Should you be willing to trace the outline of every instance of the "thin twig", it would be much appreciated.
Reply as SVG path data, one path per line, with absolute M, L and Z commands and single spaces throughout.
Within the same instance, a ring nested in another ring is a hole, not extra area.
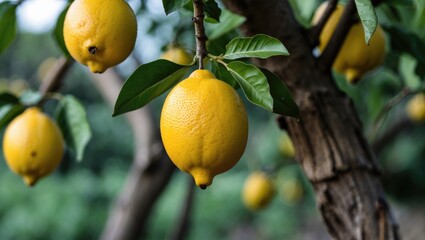
M 42 83 L 39 88 L 39 92 L 45 97 L 49 92 L 54 92 L 58 91 L 61 86 L 62 81 L 66 73 L 74 62 L 74 60 L 64 57 L 60 57 L 55 63 L 53 67 L 49 70 L 44 79 L 42 79 Z
M 371 141 L 372 148 L 377 155 L 379 155 L 381 151 L 393 141 L 396 139 L 399 134 L 403 132 L 413 128 L 414 126 L 413 122 L 405 116 L 403 116 L 397 121 L 387 128 L 386 128 L 384 132 L 374 139 Z
M 356 6 L 354 0 L 349 0 L 345 7 L 342 15 L 339 21 L 331 38 L 319 58 L 319 61 L 324 68 L 325 69 L 330 69 L 332 66 L 334 61 L 338 54 L 351 27 L 355 22 Z
M 406 87 L 402 89 L 399 93 L 389 100 L 383 107 L 378 114 L 374 122 L 373 126 L 372 137 L 375 136 L 381 127 L 388 113 L 392 108 L 398 104 L 408 96 L 413 93 L 416 92 L 411 90 L 411 89 Z
M 319 44 L 319 40 L 320 34 L 321 33 L 329 18 L 332 14 L 336 7 L 338 2 L 338 0 L 329 0 L 325 10 L 323 14 L 317 23 L 310 30 L 309 35 L 310 41 L 311 43 L 313 48 Z
M 206 42 L 208 39 L 205 33 L 204 22 L 204 18 L 205 18 L 203 1 L 201 0 L 193 0 L 194 12 L 194 16 L 192 19 L 195 28 L 196 46 L 196 54 L 198 58 L 199 64 L 199 69 L 204 69 L 203 59 L 207 56 L 208 53 L 206 47 Z

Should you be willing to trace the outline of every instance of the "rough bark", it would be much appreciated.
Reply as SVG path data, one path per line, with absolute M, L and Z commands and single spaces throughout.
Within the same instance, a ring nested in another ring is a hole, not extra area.
M 363 136 L 361 123 L 358 118 L 354 107 L 350 99 L 336 87 L 329 68 L 324 68 L 320 61 L 313 56 L 310 49 L 307 31 L 297 23 L 286 0 L 224 0 L 224 4 L 230 9 L 246 17 L 248 21 L 240 28 L 245 35 L 249 36 L 259 33 L 264 33 L 278 38 L 285 44 L 291 55 L 287 57 L 276 57 L 263 60 L 255 60 L 256 64 L 267 68 L 281 77 L 291 90 L 300 109 L 301 121 L 285 117 L 286 125 L 296 148 L 296 157 L 315 190 L 317 204 L 328 231 L 333 239 L 399 239 L 398 228 L 385 199 L 385 194 L 380 181 L 380 171 L 377 165 L 376 158 L 369 145 Z
M 175 168 L 169 159 L 163 148 L 159 135 L 159 128 L 155 125 L 148 107 L 145 107 L 136 111 L 126 114 L 134 135 L 135 147 L 135 152 L 134 159 L 122 191 L 111 210 L 107 223 L 102 234 L 101 239 L 106 240 L 127 240 L 138 239 L 144 233 L 149 215 L 157 199 L 166 186 Z M 111 69 L 100 75 L 92 75 L 93 80 L 103 97 L 113 106 L 122 84 L 121 78 Z

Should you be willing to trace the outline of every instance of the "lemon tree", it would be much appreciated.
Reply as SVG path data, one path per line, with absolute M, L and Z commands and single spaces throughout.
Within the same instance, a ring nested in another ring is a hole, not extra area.
M 269 1 L 242 1 L 188 0 L 162 0 L 163 16 L 153 15 L 143 16 L 151 7 L 145 0 L 131 6 L 124 0 L 93 1 L 77 0 L 69 2 L 60 15 L 53 31 L 55 40 L 68 62 L 76 61 L 87 66 L 92 72 L 100 73 L 121 63 L 129 56 L 145 33 L 181 41 L 196 55 L 188 57 L 182 49 L 171 49 L 159 59 L 142 60 L 137 66 L 125 65 L 121 73 L 127 78 L 119 92 L 112 114 L 116 116 L 141 108 L 162 97 L 166 98 L 159 121 L 162 141 L 171 160 L 179 169 L 192 175 L 196 184 L 203 189 L 212 184 L 213 178 L 233 168 L 246 150 L 249 160 L 264 153 L 246 144 L 248 139 L 254 137 L 249 133 L 246 109 L 254 109 L 278 118 L 280 129 L 286 129 L 293 141 L 282 146 L 290 157 L 297 153 L 296 159 L 314 188 L 322 214 L 333 238 L 340 239 L 355 239 L 358 229 L 367 226 L 363 237 L 376 236 L 377 222 L 390 226 L 393 221 L 381 187 L 375 158 L 368 141 L 377 149 L 380 138 L 399 115 L 409 117 L 420 126 L 423 116 L 423 100 L 425 64 L 424 25 L 424 2 L 410 0 L 382 2 L 367 0 L 330 1 L 317 10 L 317 17 L 313 17 L 315 9 L 324 1 L 309 0 Z M 71 149 L 76 159 L 81 160 L 91 135 L 84 108 L 76 97 L 60 93 L 56 90 L 20 93 L 4 92 L 0 94 L 0 127 L 10 129 L 30 111 L 49 119 L 50 127 L 31 127 L 29 132 L 41 129 L 48 140 L 55 139 L 51 146 L 60 143 L 63 136 L 66 149 Z M 48 152 L 49 163 L 33 168 L 32 144 L 11 146 L 8 139 L 17 134 L 5 134 L 4 152 L 11 169 L 22 175 L 30 185 L 53 170 L 64 150 L 57 146 L 53 149 L 41 148 L 34 151 L 38 157 Z M 27 0 L 17 1 L 1 1 L 0 6 L 0 54 L 12 45 L 17 33 L 16 12 Z M 307 194 L 301 183 L 284 175 L 278 185 L 286 198 L 285 202 L 297 202 Z M 135 164 L 136 172 L 147 167 L 141 176 L 150 180 L 159 175 L 148 166 Z M 172 14 L 187 19 L 190 25 L 177 21 L 171 23 L 161 19 Z M 248 194 L 257 202 L 249 204 L 259 209 L 267 200 L 257 200 L 263 194 L 256 192 Z M 353 87 L 338 75 L 343 74 L 351 83 L 363 78 L 375 79 Z M 279 145 L 277 136 L 267 143 L 279 155 Z M 413 157 L 412 151 L 389 150 L 396 156 L 401 152 Z M 272 171 L 278 171 L 285 163 L 274 163 Z M 390 168 L 403 169 L 398 162 L 390 162 Z M 380 217 L 370 216 L 370 209 L 375 209 Z M 391 110 L 399 107 L 405 108 L 395 114 Z M 272 188 L 268 184 L 262 184 L 261 190 Z M 64 70 L 55 73 L 62 80 Z M 384 236 L 393 234 L 387 226 Z M 333 219 L 344 219 L 344 228 L 340 227 L 341 222 Z M 185 41 L 189 31 L 193 41 Z M 384 164 L 395 159 L 388 156 Z M 140 29 L 149 28 L 141 34 L 136 29 Z M 348 195 L 353 204 L 345 201 Z M 353 99 L 355 108 L 346 95 Z M 132 214 L 150 211 L 133 211 Z M 134 52 L 146 50 L 141 47 Z M 157 27 L 169 24 L 168 28 Z M 359 180 L 350 183 L 347 179 Z

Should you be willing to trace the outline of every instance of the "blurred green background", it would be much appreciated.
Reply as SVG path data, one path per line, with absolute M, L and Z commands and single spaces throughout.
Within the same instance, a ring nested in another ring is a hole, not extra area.
M 67 75 L 61 92 L 76 95 L 85 106 L 93 133 L 82 162 L 77 163 L 72 152 L 67 152 L 59 169 L 52 175 L 42 180 L 33 188 L 26 187 L 21 179 L 7 168 L 4 159 L 0 160 L 0 239 L 98 239 L 107 220 L 111 204 L 122 188 L 132 161 L 133 143 L 131 130 L 123 116 L 112 118 L 112 107 L 105 103 L 90 79 L 87 69 L 76 63 Z M 213 186 L 204 191 L 196 190 L 188 239 L 328 239 L 315 206 L 313 191 L 294 160 L 281 154 L 278 145 L 284 134 L 276 125 L 276 116 L 246 102 L 249 114 L 250 135 L 247 150 L 240 162 L 230 171 L 215 178 Z M 377 155 L 382 168 L 384 186 L 401 224 L 402 233 L 408 231 L 412 237 L 412 230 L 404 224 L 413 218 L 418 225 L 425 222 L 424 217 L 414 218 L 425 211 L 425 125 L 407 122 Z M 389 100 L 405 88 L 418 89 L 422 87 L 421 79 L 414 72 L 416 60 L 410 55 L 390 50 L 384 66 L 369 74 L 355 86 L 348 85 L 342 76 L 335 74 L 337 83 L 353 100 L 363 123 L 366 136 L 372 143 L 406 115 L 404 108 L 408 97 L 397 104 L 389 111 L 380 127 L 375 124 L 377 117 Z M 50 63 L 60 56 L 61 52 L 54 40 L 50 29 L 35 33 L 29 31 L 20 23 L 22 29 L 13 43 L 0 57 L 0 89 L 20 93 L 26 89 L 37 89 Z M 136 57 L 144 63 L 156 59 L 167 44 L 175 38 L 186 48 L 192 49 L 194 43 L 189 12 L 174 13 L 167 17 L 158 6 L 158 1 L 129 1 L 139 14 L 139 34 L 135 52 Z M 155 206 L 149 224 L 146 239 L 167 239 L 174 229 L 187 191 L 187 174 L 176 171 L 167 187 Z M 241 200 L 241 192 L 244 181 L 251 171 L 265 169 L 272 173 L 277 192 L 270 205 L 262 211 L 252 212 L 244 207 Z M 382 6 L 377 9 L 382 24 L 390 26 L 406 26 L 414 32 L 418 32 L 425 14 L 413 6 L 413 1 L 400 1 L 394 7 Z M 304 25 L 308 25 L 309 19 L 320 1 L 310 0 L 294 1 L 292 3 L 297 12 L 297 16 Z M 294 200 L 283 186 L 286 181 L 298 181 L 302 187 L 302 196 Z M 119 66 L 118 71 L 124 76 L 128 76 L 136 67 L 134 59 L 130 59 Z M 150 104 L 157 119 L 162 105 L 163 96 Z M 56 103 L 52 101 L 44 106 L 47 113 L 52 113 Z M 230 37 L 238 33 L 231 31 Z M 179 29 L 177 35 L 173 29 Z

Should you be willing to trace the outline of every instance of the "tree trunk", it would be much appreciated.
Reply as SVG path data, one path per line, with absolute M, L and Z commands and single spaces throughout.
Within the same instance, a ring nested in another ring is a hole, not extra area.
M 131 240 L 140 238 L 146 229 L 147 221 L 152 209 L 158 198 L 168 183 L 175 168 L 169 159 L 163 148 L 160 138 L 159 129 L 155 124 L 151 113 L 147 107 L 125 114 L 128 120 L 133 132 L 135 143 L 135 149 L 134 160 L 122 190 L 111 210 L 109 217 L 101 237 L 102 240 Z M 113 70 L 109 70 L 101 75 L 97 74 L 91 74 L 93 80 L 103 97 L 113 106 L 118 95 L 122 82 L 121 78 Z
M 223 0 L 224 4 L 231 10 L 246 17 L 247 21 L 242 27 L 242 32 L 248 36 L 263 33 L 276 37 L 282 41 L 291 55 L 287 57 L 275 57 L 264 60 L 254 60 L 257 65 L 267 68 L 277 74 L 290 88 L 299 107 L 301 117 L 300 121 L 290 118 L 283 118 L 284 124 L 293 140 L 296 150 L 297 159 L 315 190 L 317 204 L 328 231 L 332 238 L 345 240 L 352 239 L 399 239 L 398 228 L 385 199 L 385 194 L 380 179 L 380 173 L 375 156 L 364 137 L 361 124 L 351 100 L 337 88 L 333 80 L 330 69 L 323 67 L 318 59 L 313 56 L 309 42 L 307 31 L 300 26 L 295 19 L 287 0 Z

